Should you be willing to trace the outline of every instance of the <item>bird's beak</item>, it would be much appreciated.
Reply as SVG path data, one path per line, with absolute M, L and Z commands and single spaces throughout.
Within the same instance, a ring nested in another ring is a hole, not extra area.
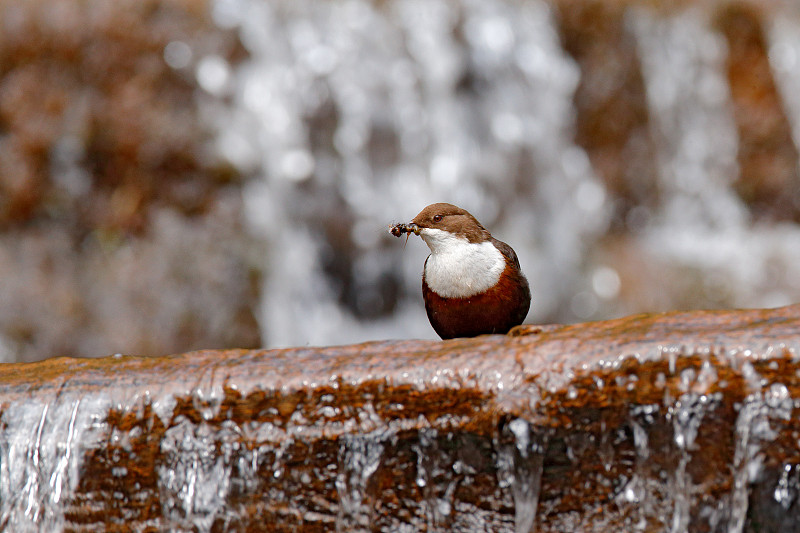
M 419 235 L 421 231 L 421 228 L 416 224 L 412 222 L 408 224 L 407 225 L 407 230 L 408 232 L 412 232 L 416 235 Z

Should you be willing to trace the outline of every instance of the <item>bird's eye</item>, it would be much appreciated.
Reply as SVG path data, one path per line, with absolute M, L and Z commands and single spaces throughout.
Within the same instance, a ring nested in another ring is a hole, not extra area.
M 440 222 L 443 218 L 443 216 L 438 214 L 433 216 L 433 221 L 436 222 Z

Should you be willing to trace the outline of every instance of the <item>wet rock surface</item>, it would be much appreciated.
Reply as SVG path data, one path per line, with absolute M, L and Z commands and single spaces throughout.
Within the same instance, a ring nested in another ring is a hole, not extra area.
M 3 388 L 0 436 L 0 518 L 5 529 L 17 531 L 511 531 L 789 531 L 798 524 L 797 498 L 800 482 L 798 432 L 800 305 L 773 310 L 715 311 L 645 315 L 571 326 L 519 327 L 509 335 L 447 341 L 389 341 L 337 347 L 258 351 L 207 351 L 157 358 L 117 357 L 94 360 L 60 359 L 0 367 Z

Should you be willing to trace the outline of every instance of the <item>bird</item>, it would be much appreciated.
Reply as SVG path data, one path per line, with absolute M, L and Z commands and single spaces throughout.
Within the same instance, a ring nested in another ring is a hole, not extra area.
M 422 276 L 422 292 L 427 316 L 435 332 L 443 339 L 478 336 L 484 334 L 504 334 L 524 321 L 530 308 L 531 294 L 528 282 L 521 269 L 517 255 L 510 245 L 494 238 L 474 216 L 464 209 L 448 203 L 434 203 L 426 207 L 409 223 L 394 224 L 389 231 L 398 237 L 404 233 L 419 235 L 431 250 L 425 261 Z

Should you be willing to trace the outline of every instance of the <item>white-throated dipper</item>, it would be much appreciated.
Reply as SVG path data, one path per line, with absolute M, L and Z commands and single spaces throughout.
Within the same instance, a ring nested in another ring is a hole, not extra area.
M 529 285 L 521 270 L 516 253 L 509 245 L 496 239 L 466 210 L 447 203 L 436 203 L 426 207 L 408 224 L 395 224 L 389 231 L 398 237 L 404 233 L 414 233 L 424 240 L 432 252 L 423 264 L 422 289 L 427 315 L 436 333 L 443 339 L 477 336 L 483 334 L 506 333 L 513 327 L 522 323 L 529 310 L 531 297 Z

